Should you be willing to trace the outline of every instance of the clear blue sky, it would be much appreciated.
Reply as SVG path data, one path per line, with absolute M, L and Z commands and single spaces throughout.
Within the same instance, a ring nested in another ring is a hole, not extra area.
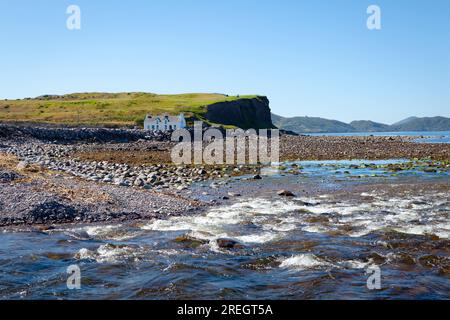
M 0 98 L 19 98 L 50 94 L 93 91 L 142 91 L 160 93 L 215 92 L 234 94 L 260 94 L 269 96 L 273 112 L 286 116 L 309 115 L 348 121 L 363 119 L 392 123 L 409 116 L 450 116 L 450 0 L 291 0 L 121 0 L 27 0 L 1 0 L 0 8 Z M 71 4 L 79 5 L 82 11 L 82 28 L 79 32 L 66 30 L 66 7 Z M 369 4 L 378 4 L 382 11 L 382 31 L 369 31 L 366 27 L 366 10 Z

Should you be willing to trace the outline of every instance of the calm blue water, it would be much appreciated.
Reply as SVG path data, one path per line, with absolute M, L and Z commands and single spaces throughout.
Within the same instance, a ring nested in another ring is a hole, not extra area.
M 431 143 L 450 143 L 450 131 L 433 131 L 426 132 L 412 131 L 408 132 L 374 132 L 352 133 L 321 133 L 307 134 L 313 136 L 406 136 L 421 137 L 425 138 L 416 140 L 420 142 Z
M 393 299 L 448 299 L 450 290 L 449 268 L 450 204 L 448 190 L 412 189 L 417 192 L 383 189 L 380 185 L 363 192 L 352 192 L 346 196 L 324 192 L 309 196 L 304 193 L 315 184 L 348 180 L 354 183 L 371 181 L 393 183 L 402 178 L 433 179 L 437 182 L 448 181 L 448 169 L 427 170 L 434 164 L 420 161 L 410 168 L 405 160 L 386 161 L 312 161 L 286 164 L 279 174 L 268 176 L 259 181 L 240 180 L 232 181 L 242 188 L 256 188 L 258 195 L 239 198 L 235 203 L 214 207 L 197 216 L 173 217 L 167 219 L 105 226 L 77 226 L 57 228 L 53 230 L 24 232 L 0 231 L 0 299 Z M 81 290 L 73 291 L 66 288 L 67 268 L 71 265 L 78 265 L 81 271 Z M 382 276 L 382 290 L 372 291 L 367 288 L 367 267 L 379 266 Z M 294 188 L 295 184 L 298 189 L 291 189 L 300 196 L 294 199 L 285 199 L 278 196 L 269 188 Z M 241 244 L 237 249 L 223 249 L 216 244 L 219 238 L 233 239 Z M 291 170 L 300 170 L 301 174 L 290 174 Z

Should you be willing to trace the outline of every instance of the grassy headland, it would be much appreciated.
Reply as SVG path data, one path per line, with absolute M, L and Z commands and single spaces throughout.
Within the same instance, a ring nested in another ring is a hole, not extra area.
M 75 125 L 91 125 L 120 126 L 141 125 L 147 113 L 156 114 L 166 113 L 174 115 L 184 112 L 187 118 L 193 117 L 208 122 L 204 117 L 208 105 L 220 102 L 257 98 L 257 96 L 230 96 L 219 94 L 208 94 L 200 93 L 169 95 L 136 92 L 134 93 L 78 93 L 59 96 L 43 96 L 32 99 L 12 100 L 0 100 L 0 121 L 11 122 L 30 122 Z

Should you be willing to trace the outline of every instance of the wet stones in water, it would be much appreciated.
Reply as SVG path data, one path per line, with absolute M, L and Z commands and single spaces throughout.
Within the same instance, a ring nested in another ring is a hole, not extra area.
M 174 242 L 183 244 L 186 247 L 192 248 L 196 248 L 207 243 L 208 243 L 208 241 L 195 238 L 188 235 L 182 235 L 184 236 L 177 237 L 174 241 Z
M 395 255 L 395 260 L 397 264 L 400 268 L 402 270 L 411 270 L 416 267 L 416 262 L 414 259 L 414 257 L 409 254 L 405 253 L 400 253 Z
M 419 205 L 419 206 L 423 205 L 427 205 L 428 203 L 426 201 L 416 200 L 414 201 L 412 201 L 411 204 L 415 205 Z
M 244 247 L 245 246 L 236 241 L 231 239 L 221 238 L 216 240 L 217 244 L 219 248 L 228 249 L 243 249 Z
M 239 193 L 229 192 L 228 195 L 230 197 L 239 197 L 242 195 Z
M 309 223 L 314 223 L 327 224 L 331 221 L 330 220 L 328 217 L 324 216 L 320 215 L 322 216 L 314 216 L 306 218 L 305 221 Z
M 260 258 L 250 262 L 243 265 L 244 268 L 252 270 L 269 270 L 277 267 L 281 264 L 276 256 L 267 256 L 269 257 Z
M 44 254 L 44 255 L 47 259 L 54 260 L 68 260 L 72 258 L 73 256 L 72 254 L 68 253 L 60 253 L 49 252 Z
M 262 180 L 262 177 L 258 174 L 252 177 L 254 178 L 252 179 L 257 180 Z
M 54 201 L 48 201 L 35 206 L 32 210 L 26 214 L 25 219 L 30 223 L 43 223 L 53 221 L 63 221 L 70 222 L 75 220 L 80 215 L 76 209 L 70 206 L 64 205 L 58 202 Z
M 296 195 L 290 191 L 286 190 L 282 190 L 277 193 L 279 196 L 286 197 L 296 197 Z
M 368 262 L 371 261 L 376 264 L 379 265 L 381 265 L 385 263 L 386 262 L 386 258 L 378 253 L 376 252 L 372 252 L 368 257 Z
M 319 205 L 321 203 L 311 203 L 299 200 L 297 203 L 300 205 L 308 207 Z
M 450 269 L 450 259 L 446 257 L 433 255 L 427 255 L 419 258 L 419 261 L 422 266 L 426 268 L 439 268 L 446 271 L 446 273 L 448 273 Z

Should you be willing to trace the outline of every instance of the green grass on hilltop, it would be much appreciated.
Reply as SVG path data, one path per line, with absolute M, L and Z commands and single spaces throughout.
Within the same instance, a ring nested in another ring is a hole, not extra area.
M 114 126 L 142 124 L 147 113 L 156 114 L 166 113 L 174 115 L 184 112 L 187 118 L 192 117 L 203 120 L 208 105 L 220 102 L 254 98 L 257 96 L 229 96 L 218 94 L 206 94 L 200 93 L 169 95 L 160 95 L 149 93 L 78 93 L 61 96 L 44 96 L 33 99 L 13 100 L 6 100 L 0 101 L 0 121 L 19 122 L 32 122 L 77 125 L 109 125 Z

